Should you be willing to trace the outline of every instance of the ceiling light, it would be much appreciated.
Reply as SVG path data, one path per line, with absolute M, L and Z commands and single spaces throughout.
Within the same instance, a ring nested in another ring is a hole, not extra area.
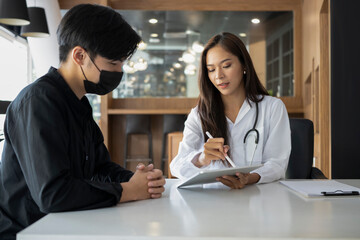
M 141 41 L 138 45 L 138 49 L 141 50 L 145 50 L 147 46 L 147 44 L 145 42 Z
M 174 76 L 173 75 L 173 73 L 169 71 L 165 71 L 165 75 L 168 77 Z
M 49 32 L 46 17 L 44 8 L 36 7 L 29 7 L 28 10 L 30 20 L 30 24 L 21 28 L 21 35 L 25 37 L 47 37 L 50 35 Z
M 137 71 L 134 67 L 134 63 L 135 62 L 131 61 L 123 65 L 123 71 L 126 73 L 131 74 L 136 72 Z
M 146 62 L 143 58 L 139 58 L 137 62 L 134 64 L 134 68 L 139 71 L 143 71 L 147 69 L 148 65 L 147 60 Z
M 194 64 L 190 64 L 186 66 L 184 71 L 185 75 L 195 75 L 196 71 L 196 66 Z
M 182 66 L 180 63 L 176 62 L 174 64 L 173 62 L 173 67 L 177 69 L 180 69 Z
M 155 24 L 159 21 L 157 19 L 153 18 L 149 20 L 149 23 L 154 24 Z
M 154 65 L 160 65 L 164 64 L 164 59 L 159 57 L 152 57 L 151 59 L 150 57 L 149 64 Z
M 188 63 L 192 63 L 195 62 L 195 57 L 194 55 L 191 51 L 187 50 L 189 51 L 185 51 L 182 56 L 184 62 Z
M 10 25 L 18 26 L 22 26 L 30 24 L 30 20 L 29 18 L 26 0 L 0 0 L 0 23 Z
M 152 43 L 159 43 L 160 41 L 160 39 L 158 38 L 149 38 L 149 42 Z
M 196 53 L 200 53 L 202 52 L 204 48 L 203 44 L 199 43 L 201 42 L 196 41 L 192 44 L 192 48 Z
M 150 37 L 157 38 L 158 36 L 158 34 L 156 33 L 152 33 L 151 32 Z
M 245 33 L 239 33 L 239 36 L 242 37 L 246 37 L 248 35 Z
M 165 32 L 164 34 L 163 32 L 163 37 L 167 39 L 178 39 L 187 38 L 187 34 L 184 32 Z
M 250 21 L 255 24 L 259 24 L 260 22 L 261 21 L 257 18 L 254 18 Z

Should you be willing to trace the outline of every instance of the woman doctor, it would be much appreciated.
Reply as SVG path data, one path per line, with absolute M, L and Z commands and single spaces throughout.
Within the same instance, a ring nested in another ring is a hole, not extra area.
M 243 42 L 234 34 L 224 32 L 211 38 L 205 47 L 201 57 L 201 67 L 199 77 L 200 94 L 197 106 L 191 110 L 186 122 L 182 141 L 179 147 L 178 155 L 172 160 L 170 166 L 171 174 L 183 180 L 190 177 L 200 170 L 211 169 L 228 168 L 229 164 L 225 158 L 227 154 L 238 167 L 263 164 L 263 166 L 247 174 L 238 173 L 234 176 L 224 176 L 216 179 L 228 187 L 238 189 L 250 184 L 271 182 L 284 177 L 287 167 L 291 149 L 290 129 L 288 115 L 285 106 L 280 99 L 270 96 L 260 82 L 250 57 Z M 214 138 L 207 137 L 207 130 Z

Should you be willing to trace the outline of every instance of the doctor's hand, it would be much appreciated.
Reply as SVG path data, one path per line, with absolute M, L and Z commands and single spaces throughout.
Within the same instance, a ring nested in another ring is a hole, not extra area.
M 125 202 L 130 201 L 147 199 L 152 198 L 157 198 L 161 197 L 162 193 L 164 190 L 165 180 L 162 175 L 162 171 L 155 169 L 153 165 L 151 164 L 145 167 L 143 164 L 139 164 L 134 174 L 128 182 L 121 183 L 123 190 L 120 202 Z
M 200 155 L 197 160 L 193 162 L 195 166 L 200 167 L 210 165 L 211 161 L 218 160 L 226 161 L 225 158 L 229 149 L 229 145 L 224 145 L 224 138 L 209 138 L 205 144 L 204 145 L 204 150 Z
M 217 178 L 216 179 L 216 180 L 233 189 L 241 189 L 248 185 L 258 182 L 260 179 L 260 175 L 256 173 L 236 173 L 236 175 L 234 176 L 224 176 Z

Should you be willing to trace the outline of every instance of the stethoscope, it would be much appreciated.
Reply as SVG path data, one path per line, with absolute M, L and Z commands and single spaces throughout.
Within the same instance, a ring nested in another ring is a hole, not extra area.
M 258 114 L 259 112 L 258 108 L 258 104 L 259 103 L 255 102 L 256 106 L 256 115 L 254 124 L 252 129 L 251 129 L 245 134 L 244 139 L 245 157 L 246 162 L 251 166 L 256 148 L 259 141 L 259 133 L 256 127 L 258 120 Z

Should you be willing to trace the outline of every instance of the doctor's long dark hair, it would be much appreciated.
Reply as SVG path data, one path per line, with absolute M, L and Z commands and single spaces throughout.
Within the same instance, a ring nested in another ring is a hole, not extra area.
M 223 137 L 225 141 L 225 144 L 228 144 L 228 132 L 224 106 L 219 90 L 215 87 L 209 78 L 208 73 L 206 59 L 207 54 L 210 49 L 218 45 L 219 45 L 227 51 L 238 57 L 238 58 L 246 73 L 243 78 L 244 85 L 245 89 L 246 99 L 251 106 L 250 101 L 255 102 L 259 102 L 263 100 L 264 95 L 269 95 L 266 89 L 262 85 L 257 75 L 249 54 L 243 42 L 234 34 L 223 32 L 223 33 L 213 36 L 206 45 L 202 53 L 201 60 L 201 64 L 199 78 L 199 83 L 200 95 L 198 101 L 198 109 L 200 116 L 204 137 L 206 142 L 208 138 L 204 132 L 208 131 L 215 137 Z M 263 97 L 258 98 L 259 95 Z

